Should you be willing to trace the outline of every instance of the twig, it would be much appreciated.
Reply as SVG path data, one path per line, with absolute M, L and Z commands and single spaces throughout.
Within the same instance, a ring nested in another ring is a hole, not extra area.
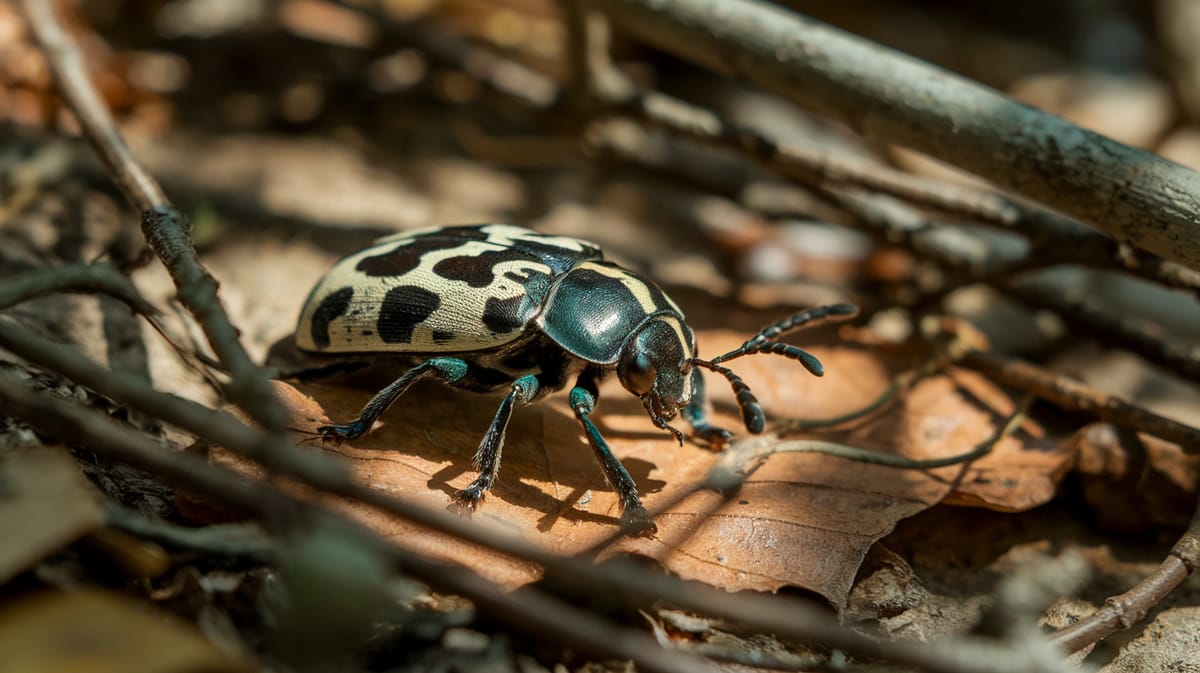
M 53 268 L 34 271 L 8 277 L 0 286 L 0 308 L 5 308 L 44 295 L 66 291 L 102 293 L 125 303 L 135 311 L 147 316 L 158 315 L 157 309 L 140 295 L 131 282 L 113 268 L 103 265 L 72 264 Z
M 1200 564 L 1200 506 L 1198 506 L 1187 530 L 1176 543 L 1169 554 L 1155 571 L 1125 593 L 1108 598 L 1098 611 L 1076 623 L 1052 634 L 1052 641 L 1070 653 L 1102 639 L 1119 630 L 1129 628 L 1142 619 L 1152 607 L 1158 604 L 1191 574 Z
M 771 438 L 763 438 L 757 441 L 768 443 L 769 449 L 758 454 L 762 456 L 784 453 L 819 453 L 867 464 L 879 465 L 899 469 L 927 470 L 971 462 L 990 453 L 997 443 L 1017 429 L 1024 420 L 1028 408 L 1033 398 L 1028 395 L 997 431 L 970 450 L 960 454 L 934 459 L 912 459 L 901 456 L 830 442 L 815 440 L 787 440 L 770 443 Z
M 1044 665 L 1004 645 L 975 639 L 944 641 L 937 645 L 882 642 L 842 628 L 830 615 L 808 604 L 781 597 L 736 595 L 694 583 L 645 573 L 633 562 L 616 561 L 597 567 L 583 558 L 560 557 L 497 529 L 477 525 L 441 510 L 429 509 L 357 483 L 342 469 L 329 469 L 328 461 L 313 462 L 289 460 L 272 463 L 277 473 L 289 476 L 318 490 L 362 502 L 373 508 L 521 560 L 543 566 L 556 585 L 586 595 L 619 596 L 633 604 L 661 601 L 683 608 L 726 618 L 766 632 L 799 641 L 824 643 L 861 657 L 914 665 L 934 673 L 1008 673 L 1016 671 L 1048 670 Z M 143 383 L 104 369 L 64 347 L 36 339 L 9 320 L 0 319 L 0 345 L 31 362 L 65 374 L 80 383 L 133 408 L 209 439 L 234 453 L 261 462 L 264 447 L 277 440 L 196 403 L 157 392 Z M 172 478 L 172 470 L 161 474 Z
M 1200 383 L 1200 359 L 1196 347 L 1179 343 L 1172 343 L 1148 334 L 1144 326 L 1129 318 L 1100 310 L 1080 297 L 1067 295 L 1050 283 L 1041 282 L 1018 281 L 1002 283 L 1002 290 L 1027 304 L 1050 309 L 1059 315 L 1076 335 L 1103 334 L 1103 342 L 1132 352 L 1177 374 Z
M 963 357 L 961 364 L 990 376 L 998 382 L 1028 391 L 1063 407 L 1090 413 L 1105 421 L 1147 433 L 1177 444 L 1187 453 L 1200 453 L 1200 431 L 1196 428 L 1153 413 L 1119 398 L 1112 396 L 1069 378 L 1054 374 L 1033 364 L 993 352 L 973 351 Z
M 251 481 L 190 454 L 167 451 L 138 432 L 122 426 L 103 415 L 60 400 L 41 395 L 5 377 L 0 377 L 0 398 L 7 414 L 30 421 L 47 433 L 163 477 L 175 483 L 216 496 L 232 506 L 256 513 L 266 521 L 297 521 L 296 515 L 327 519 L 348 532 L 351 538 L 392 561 L 403 571 L 440 590 L 465 595 L 495 619 L 519 629 L 597 653 L 632 660 L 641 670 L 671 673 L 714 670 L 701 658 L 663 649 L 647 636 L 615 625 L 581 609 L 575 608 L 535 591 L 509 593 L 465 568 L 432 562 L 384 541 L 360 524 L 316 508 L 264 482 Z
M 274 558 L 276 545 L 258 525 L 245 523 L 219 524 L 196 528 L 183 527 L 152 518 L 124 507 L 114 505 L 106 509 L 106 524 L 142 538 L 148 538 L 174 547 L 223 556 L 237 556 L 268 560 Z
M 589 60 L 590 43 L 588 33 L 588 16 L 580 0 L 557 0 L 562 12 L 565 30 L 564 51 L 566 58 L 566 84 L 565 88 L 571 103 L 582 109 L 591 97 L 594 89 L 592 78 L 592 70 Z
M 835 417 L 823 419 L 781 418 L 775 422 L 775 429 L 783 434 L 816 430 L 842 425 L 865 417 L 876 412 L 897 399 L 901 392 L 910 389 L 920 381 L 944 369 L 946 365 L 959 359 L 970 349 L 970 345 L 955 332 L 951 331 L 936 338 L 933 348 L 933 353 L 915 368 L 904 371 L 892 377 L 887 388 L 874 400 L 860 408 Z
M 1096 226 L 1127 243 L 1195 269 L 1200 269 L 1200 174 L 1016 102 L 992 90 L 925 63 L 757 0 L 729 3 L 718 0 L 588 0 L 622 28 L 645 41 L 721 73 L 731 75 L 842 121 L 872 140 L 905 145 L 971 171 Z
M 109 169 L 114 180 L 132 207 L 139 213 L 143 232 L 149 246 L 162 261 L 174 281 L 180 301 L 201 325 L 213 349 L 231 377 L 225 389 L 230 398 L 271 431 L 282 432 L 287 420 L 282 406 L 275 397 L 265 374 L 250 359 L 217 295 L 218 284 L 201 263 L 191 242 L 185 218 L 171 204 L 159 185 L 135 158 L 122 137 L 115 122 L 90 80 L 78 47 L 63 29 L 54 12 L 55 3 L 44 0 L 22 0 L 32 30 L 41 46 L 62 95 L 75 114 L 85 134 Z

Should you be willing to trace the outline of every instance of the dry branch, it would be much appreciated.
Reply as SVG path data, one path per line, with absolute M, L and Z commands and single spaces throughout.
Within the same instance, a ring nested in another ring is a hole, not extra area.
M 798 641 L 819 643 L 843 649 L 857 656 L 912 665 L 934 673 L 1009 673 L 1013 671 L 1056 670 L 1036 655 L 994 640 L 960 639 L 939 642 L 937 647 L 910 643 L 881 641 L 841 627 L 831 615 L 804 602 L 778 597 L 733 594 L 692 582 L 647 573 L 637 563 L 617 561 L 596 567 L 585 558 L 560 557 L 512 535 L 465 520 L 444 511 L 428 509 L 353 481 L 343 469 L 328 469 L 327 461 L 267 460 L 264 449 L 276 448 L 276 439 L 196 403 L 153 390 L 143 382 L 107 370 L 63 346 L 35 338 L 12 320 L 0 318 L 0 346 L 52 371 L 63 372 L 73 380 L 144 413 L 148 413 L 212 441 L 219 440 L 227 450 L 260 463 L 268 462 L 277 474 L 286 475 L 326 493 L 342 496 L 509 556 L 543 566 L 555 586 L 583 595 L 601 597 L 606 601 L 623 600 L 636 607 L 658 601 L 698 612 L 723 617 L 762 631 Z M 144 464 L 145 456 L 120 454 L 131 463 L 173 481 L 181 478 L 174 456 L 155 446 L 166 466 Z M 12 415 L 37 420 L 38 405 L 52 401 L 30 399 L 5 409 Z M 96 446 L 86 432 L 76 442 L 97 450 L 120 451 L 120 447 Z M 290 450 L 270 452 L 275 456 L 311 456 Z M 476 591 L 442 587 L 478 599 Z M 118 427 L 122 437 L 142 437 Z M 7 394 L 21 396 L 14 386 Z M 200 484 L 206 491 L 217 486 Z M 6 394 L 0 385 L 0 399 Z
M 173 482 L 215 496 L 231 506 L 257 514 L 262 520 L 275 522 L 330 521 L 364 547 L 387 558 L 401 570 L 438 589 L 468 597 L 493 618 L 535 636 L 552 638 L 562 643 L 603 655 L 633 660 L 641 670 L 663 673 L 686 673 L 715 670 L 700 657 L 659 647 L 649 636 L 619 626 L 536 591 L 509 593 L 465 568 L 430 561 L 383 540 L 368 529 L 341 516 L 328 513 L 263 482 L 255 481 L 208 463 L 204 458 L 184 453 L 168 451 L 139 432 L 119 425 L 103 414 L 35 392 L 5 377 L 0 377 L 0 400 L 8 414 L 27 420 L 52 436 L 93 450 Z
M 1052 634 L 1053 641 L 1068 651 L 1074 651 L 1096 642 L 1120 630 L 1129 628 L 1142 619 L 1152 607 L 1159 603 L 1200 566 L 1200 506 L 1198 506 L 1188 528 L 1173 547 L 1170 553 L 1155 571 L 1125 593 L 1108 598 L 1104 606 L 1091 615 L 1071 626 Z
M 846 123 L 869 139 L 903 145 L 930 154 L 1097 226 L 1119 240 L 1195 269 L 1200 269 L 1200 174 L 1144 151 L 1137 150 L 1010 99 L 990 89 L 920 61 L 776 7 L 753 0 L 732 3 L 719 0 L 587 0 L 637 38 L 724 74 L 732 75 Z
M 225 389 L 230 398 L 266 427 L 281 432 L 287 420 L 282 406 L 275 397 L 265 373 L 251 361 L 217 294 L 218 284 L 201 263 L 190 238 L 187 219 L 173 207 L 159 185 L 134 156 L 123 139 L 113 118 L 90 80 L 79 48 L 64 30 L 54 12 L 55 3 L 44 0 L 24 0 L 23 5 L 31 28 L 42 48 L 61 94 L 75 114 L 86 136 L 102 159 L 129 203 L 138 213 L 147 243 L 168 270 L 176 286 L 179 300 L 197 320 L 206 335 L 213 350 L 231 377 Z
M 962 364 L 988 375 L 998 382 L 1030 392 L 1065 408 L 1087 412 L 1114 424 L 1150 434 L 1179 445 L 1182 450 L 1192 454 L 1200 452 L 1200 429 L 1164 417 L 1069 378 L 1057 375 L 1033 364 L 1014 358 L 991 352 L 973 351 L 963 357 Z

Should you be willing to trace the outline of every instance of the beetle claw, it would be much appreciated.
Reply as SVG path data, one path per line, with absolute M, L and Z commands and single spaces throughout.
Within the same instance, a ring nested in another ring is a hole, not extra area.
M 632 537 L 640 537 L 651 538 L 655 536 L 658 530 L 653 518 L 645 508 L 640 506 L 630 506 L 625 509 L 620 518 L 620 527 L 623 533 Z
M 485 496 L 485 492 L 480 489 L 476 489 L 469 487 L 458 492 L 448 506 L 447 509 L 461 516 L 470 517 L 482 502 Z
M 700 442 L 715 450 L 720 450 L 729 444 L 733 437 L 733 433 L 723 428 L 709 425 L 701 425 L 693 428 L 693 437 Z

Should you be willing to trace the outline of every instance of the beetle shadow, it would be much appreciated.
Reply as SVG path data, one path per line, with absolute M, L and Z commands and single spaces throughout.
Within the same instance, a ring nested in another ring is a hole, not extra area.
M 368 433 L 339 447 L 323 446 L 352 460 L 385 461 L 406 472 L 404 483 L 412 486 L 418 483 L 447 495 L 447 506 L 452 508 L 455 494 L 477 476 L 471 460 L 493 417 L 503 395 L 460 391 L 435 381 L 420 381 L 399 398 Z M 611 491 L 576 418 L 565 406 L 565 395 L 557 394 L 550 399 L 514 409 L 506 436 L 499 476 L 478 510 L 485 515 L 490 501 L 501 500 L 510 505 L 542 512 L 536 527 L 546 531 L 561 519 L 617 525 L 619 512 L 589 511 L 575 505 L 588 502 L 593 491 Z M 334 423 L 352 421 L 377 389 L 394 379 L 404 367 L 375 365 L 338 378 L 336 384 L 296 382 L 295 387 L 315 400 Z M 649 477 L 656 465 L 645 460 L 627 459 L 622 461 L 643 493 L 660 490 L 666 483 Z M 552 485 L 549 494 L 539 483 Z M 405 456 L 421 459 L 405 463 Z M 377 452 L 388 457 L 379 458 L 369 455 Z M 380 467 L 379 474 L 390 468 Z

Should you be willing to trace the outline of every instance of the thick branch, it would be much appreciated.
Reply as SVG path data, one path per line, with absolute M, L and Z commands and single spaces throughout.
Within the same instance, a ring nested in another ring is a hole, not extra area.
M 912 58 L 757 0 L 729 3 L 721 0 L 588 0 L 626 30 L 645 41 L 724 74 L 736 76 L 850 125 L 868 138 L 908 146 L 971 171 L 1103 229 L 1121 241 L 1200 270 L 1200 173 L 1122 144 L 1012 100 L 992 90 Z

